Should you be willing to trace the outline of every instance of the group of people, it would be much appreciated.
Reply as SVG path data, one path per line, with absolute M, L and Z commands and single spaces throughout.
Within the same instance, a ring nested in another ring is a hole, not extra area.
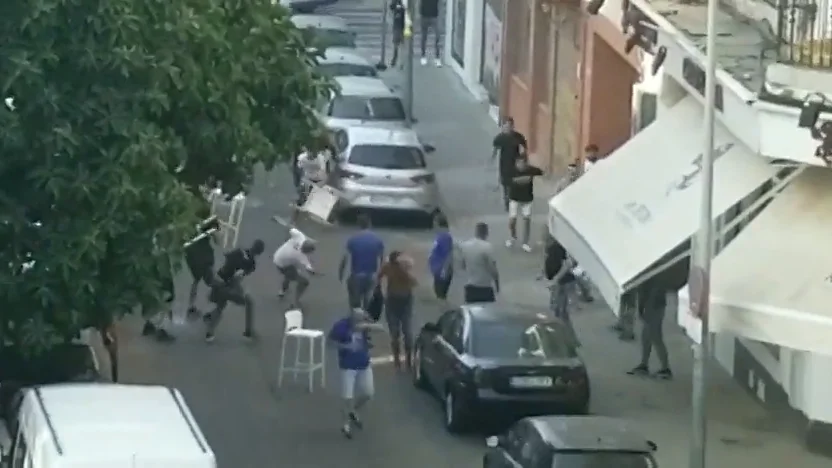
M 438 67 L 442 67 L 440 33 L 439 28 L 441 24 L 439 20 L 440 6 L 439 0 L 419 0 L 420 39 L 421 65 L 428 65 L 427 46 L 428 38 L 432 32 L 434 48 L 434 64 Z M 402 0 L 392 0 L 389 5 L 391 20 L 393 51 L 390 67 L 395 67 L 399 61 L 402 46 L 404 42 L 407 11 L 407 7 Z

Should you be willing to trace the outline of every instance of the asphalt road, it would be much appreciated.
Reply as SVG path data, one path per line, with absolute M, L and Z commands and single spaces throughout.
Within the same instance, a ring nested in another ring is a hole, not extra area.
M 166 346 L 138 336 L 139 322 L 128 320 L 122 326 L 122 380 L 137 383 L 162 383 L 181 389 L 223 467 L 308 466 L 371 467 L 452 467 L 477 466 L 484 448 L 483 436 L 453 437 L 443 431 L 440 403 L 412 387 L 408 374 L 397 375 L 390 364 L 379 364 L 375 369 L 377 396 L 364 413 L 366 429 L 352 440 L 345 440 L 339 430 L 340 418 L 334 355 L 328 354 L 327 388 L 308 394 L 301 384 L 275 388 L 285 305 L 276 298 L 279 276 L 270 262 L 271 254 L 286 237 L 286 229 L 271 220 L 273 215 L 287 215 L 291 181 L 284 168 L 259 177 L 248 204 L 239 240 L 242 246 L 259 237 L 267 243 L 267 253 L 246 286 L 257 302 L 257 328 L 262 338 L 255 345 L 243 342 L 242 310 L 230 306 L 213 345 L 203 343 L 201 326 L 185 324 L 174 326 L 178 341 Z M 449 215 L 456 219 L 500 213 L 500 203 L 488 161 L 491 135 L 496 128 L 483 107 L 468 96 L 449 71 L 417 66 L 416 83 L 418 129 L 426 141 L 438 147 L 428 162 L 437 172 Z M 308 327 L 326 329 L 346 311 L 346 296 L 335 272 L 349 228 L 322 226 L 306 222 L 301 228 L 320 243 L 314 260 L 325 275 L 314 279 L 305 301 Z M 425 253 L 433 238 L 431 232 L 395 225 L 378 227 L 389 248 L 405 249 L 416 258 L 417 270 L 425 268 Z M 419 292 L 416 305 L 416 326 L 439 315 L 438 306 L 424 289 Z M 183 273 L 178 280 L 177 311 L 182 314 L 189 280 Z M 377 356 L 387 356 L 389 347 L 381 336 L 374 351 Z M 394 85 L 402 81 L 397 71 L 389 71 L 389 80 Z

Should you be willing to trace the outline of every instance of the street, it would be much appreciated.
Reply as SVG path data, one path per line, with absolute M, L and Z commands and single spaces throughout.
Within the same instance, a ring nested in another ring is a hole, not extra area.
M 440 403 L 412 386 L 408 373 L 397 374 L 388 362 L 375 366 L 376 396 L 364 413 L 366 428 L 349 441 L 339 432 L 340 412 L 334 352 L 327 353 L 327 388 L 308 393 L 302 379 L 295 385 L 290 378 L 281 389 L 276 387 L 285 306 L 277 298 L 279 276 L 271 262 L 271 254 L 287 237 L 286 229 L 272 220 L 273 215 L 286 216 L 293 191 L 289 171 L 279 168 L 256 179 L 241 230 L 239 246 L 263 238 L 267 247 L 256 272 L 246 280 L 247 291 L 255 297 L 259 341 L 251 345 L 243 340 L 243 314 L 241 308 L 229 305 L 214 344 L 204 344 L 201 324 L 178 324 L 172 329 L 179 339 L 173 344 L 161 344 L 139 336 L 140 321 L 129 317 L 120 327 L 123 382 L 158 383 L 180 388 L 218 458 L 220 468 L 336 466 L 343 468 L 478 467 L 485 447 L 483 435 L 451 436 L 443 429 Z M 469 237 L 477 220 L 491 223 L 503 280 L 502 301 L 546 308 L 548 293 L 535 279 L 540 268 L 540 254 L 502 248 L 506 233 L 505 218 L 496 184 L 495 167 L 490 164 L 491 140 L 497 130 L 484 105 L 475 101 L 448 68 L 423 67 L 415 64 L 416 130 L 438 150 L 427 157 L 429 165 L 436 173 L 455 236 Z M 624 371 L 637 362 L 637 345 L 618 342 L 608 330 L 614 316 L 597 301 L 576 311 L 574 320 L 584 346 L 582 350 L 592 377 L 594 413 L 634 419 L 659 446 L 658 458 L 662 466 L 681 467 L 687 462 L 690 373 L 689 344 L 668 319 L 668 344 L 677 380 L 661 382 L 624 376 Z M 765 411 L 725 376 L 714 370 L 711 392 L 710 461 L 716 466 L 776 468 L 798 460 L 803 468 L 826 466 L 828 461 L 805 454 L 788 424 Z M 312 260 L 324 275 L 314 278 L 305 298 L 306 327 L 328 330 L 332 323 L 346 312 L 346 289 L 338 282 L 337 269 L 345 240 L 353 228 L 303 222 L 300 228 L 319 243 Z M 439 315 L 438 305 L 431 297 L 425 258 L 434 236 L 428 231 L 386 225 L 378 227 L 389 249 L 401 249 L 415 257 L 417 274 L 423 283 L 417 292 L 415 328 Z M 177 279 L 176 313 L 183 314 L 190 279 L 184 271 Z M 535 240 L 545 219 L 545 186 L 535 205 Z M 383 361 L 390 348 L 382 334 L 375 338 L 374 355 Z M 404 84 L 398 70 L 389 70 L 384 76 L 394 87 Z M 200 290 L 200 305 L 207 310 L 206 289 Z M 370 34 L 374 25 L 370 21 L 358 36 Z M 452 300 L 459 300 L 460 284 L 453 287 Z M 345 0 L 336 7 L 348 9 L 352 0 Z

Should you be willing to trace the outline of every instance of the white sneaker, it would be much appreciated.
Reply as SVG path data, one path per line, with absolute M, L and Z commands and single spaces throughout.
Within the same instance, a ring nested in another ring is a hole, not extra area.
M 505 244 L 506 248 L 512 248 L 514 244 L 514 240 L 513 239 L 509 239 L 505 241 Z
M 422 57 L 421 60 L 421 65 L 426 65 L 428 64 L 428 60 L 427 57 Z
M 442 62 L 441 60 L 437 58 L 434 63 L 437 68 L 442 67 Z
M 522 246 L 522 250 L 527 253 L 533 252 L 532 251 L 532 249 L 530 245 L 528 244 L 523 244 Z

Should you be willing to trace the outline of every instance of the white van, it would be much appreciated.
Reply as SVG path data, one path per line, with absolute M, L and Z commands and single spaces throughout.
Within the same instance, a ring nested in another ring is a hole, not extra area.
M 179 391 L 175 389 L 162 386 L 128 385 L 101 383 L 68 383 L 25 388 L 10 403 L 4 427 L 0 427 L 0 445 L 3 451 L 3 468 L 216 468 L 215 457 Z

